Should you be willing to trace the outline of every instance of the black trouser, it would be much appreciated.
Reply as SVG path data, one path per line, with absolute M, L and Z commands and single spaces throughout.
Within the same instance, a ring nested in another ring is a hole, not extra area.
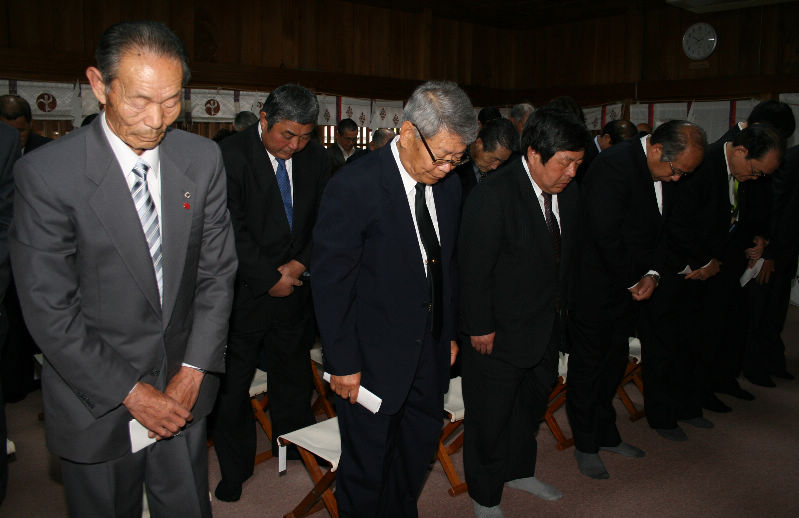
M 428 468 L 434 457 L 443 422 L 443 397 L 436 353 L 436 345 L 430 333 L 426 332 L 413 382 L 405 401 L 396 414 L 372 413 L 362 407 L 336 396 L 336 405 L 341 438 L 341 455 L 336 478 L 336 497 L 341 518 L 365 517 L 378 518 L 412 518 L 417 516 L 417 500 L 428 472 Z
M 705 391 L 716 392 L 737 383 L 736 379 L 740 373 L 749 320 L 749 308 L 744 289 L 740 285 L 740 278 L 742 271 L 722 265 L 721 272 L 706 282 L 706 291 L 702 312 L 699 316 L 702 327 L 702 339 L 701 356 L 703 363 L 701 367 L 705 374 Z M 749 283 L 758 281 L 752 279 Z
M 214 441 L 223 480 L 232 484 L 241 483 L 252 475 L 256 444 L 256 433 L 252 408 L 250 404 L 249 388 L 263 348 L 266 358 L 269 411 L 273 429 L 272 451 L 277 454 L 276 437 L 315 423 L 310 404 L 312 384 L 309 352 L 314 339 L 309 282 L 305 282 L 303 286 L 296 287 L 292 294 L 284 298 L 274 298 L 267 295 L 255 299 L 246 285 L 238 284 L 233 309 L 228 347 L 226 353 L 226 369 L 215 408 Z
M 566 409 L 576 448 L 583 453 L 596 453 L 600 447 L 615 447 L 622 441 L 615 423 L 616 417 L 613 402 L 616 390 L 624 375 L 629 358 L 629 338 L 634 331 L 635 312 L 630 311 L 617 318 L 604 322 L 592 322 L 575 313 L 570 317 L 572 345 L 568 363 L 568 372 Z
M 676 428 L 678 419 L 689 419 L 702 416 L 699 364 L 697 357 L 701 349 L 700 331 L 696 325 L 697 317 L 701 309 L 705 281 L 684 279 L 682 275 L 663 275 L 660 284 L 651 299 L 642 303 L 638 327 L 639 335 L 642 345 L 642 374 L 645 387 L 644 397 L 647 420 L 651 428 L 666 429 Z
M 553 339 L 539 362 L 534 366 L 520 367 L 478 352 L 468 343 L 462 350 L 463 362 L 463 397 L 469 416 L 464 422 L 464 466 L 469 495 L 481 505 L 488 507 L 500 504 L 504 484 L 512 480 L 534 476 L 537 453 L 536 436 L 540 421 L 546 410 L 549 396 L 557 378 L 558 350 L 559 339 Z M 556 325 L 552 336 L 559 336 L 560 326 Z

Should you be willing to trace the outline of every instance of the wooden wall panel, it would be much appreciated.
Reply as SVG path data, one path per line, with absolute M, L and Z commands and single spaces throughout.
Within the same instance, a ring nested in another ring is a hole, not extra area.
M 525 29 L 505 29 L 437 16 L 421 2 L 406 8 L 375 7 L 342 0 L 243 0 L 225 3 L 214 0 L 144 0 L 134 3 L 103 0 L 0 0 L 0 33 L 0 78 L 72 81 L 82 77 L 102 30 L 120 20 L 150 18 L 165 22 L 184 40 L 193 72 L 193 85 L 266 90 L 288 81 L 298 81 L 320 91 L 334 94 L 392 98 L 405 97 L 418 82 L 431 78 L 455 80 L 466 87 L 478 105 L 512 103 L 525 97 L 540 102 L 560 93 L 571 93 L 581 99 L 612 101 L 672 91 L 677 98 L 709 98 L 716 92 L 723 96 L 790 89 L 799 92 L 799 32 L 799 2 L 701 15 L 651 2 L 634 2 L 626 11 L 613 9 L 596 18 L 585 17 L 548 25 L 540 19 Z M 710 21 L 719 31 L 719 48 L 705 63 L 695 64 L 682 55 L 680 43 L 683 31 L 695 21 Z

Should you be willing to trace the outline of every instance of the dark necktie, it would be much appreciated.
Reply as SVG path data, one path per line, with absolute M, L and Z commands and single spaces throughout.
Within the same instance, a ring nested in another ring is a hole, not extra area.
M 550 193 L 542 192 L 544 200 L 545 215 L 546 225 L 551 237 L 555 256 L 556 264 L 560 264 L 561 246 L 561 236 L 559 226 L 552 209 L 552 196 Z
M 415 214 L 421 240 L 427 255 L 427 277 L 430 294 L 431 332 L 434 339 L 438 341 L 441 335 L 443 302 L 442 291 L 443 282 L 442 277 L 441 249 L 426 202 L 424 183 L 417 183 L 415 199 Z
M 151 167 L 139 158 L 132 170 L 136 178 L 131 188 L 131 192 L 137 213 L 139 217 L 153 263 L 157 285 L 161 302 L 163 297 L 163 266 L 160 229 L 159 220 L 155 205 L 148 188 L 146 176 Z
M 291 186 L 284 159 L 276 158 L 278 165 L 276 173 L 276 178 L 283 203 L 284 208 L 290 229 L 293 229 L 293 210 L 291 192 Z
M 478 183 L 483 183 L 486 179 L 487 177 L 487 173 L 482 171 L 479 171 L 479 176 Z

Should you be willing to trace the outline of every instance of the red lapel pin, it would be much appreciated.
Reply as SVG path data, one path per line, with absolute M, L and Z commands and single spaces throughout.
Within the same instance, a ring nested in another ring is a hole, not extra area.
M 184 209 L 189 210 L 190 208 L 190 204 L 187 202 L 183 204 Z

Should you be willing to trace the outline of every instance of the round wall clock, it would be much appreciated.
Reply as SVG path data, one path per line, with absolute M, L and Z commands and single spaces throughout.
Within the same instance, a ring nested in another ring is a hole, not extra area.
M 682 39 L 682 47 L 683 51 L 688 58 L 692 60 L 703 60 L 709 57 L 715 51 L 717 44 L 717 33 L 713 26 L 708 23 L 702 22 L 691 25 L 685 32 Z

